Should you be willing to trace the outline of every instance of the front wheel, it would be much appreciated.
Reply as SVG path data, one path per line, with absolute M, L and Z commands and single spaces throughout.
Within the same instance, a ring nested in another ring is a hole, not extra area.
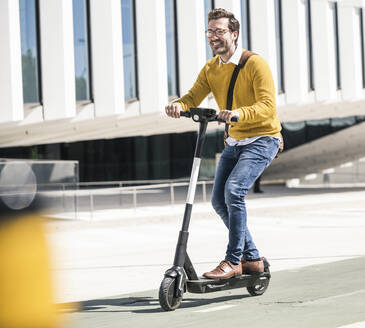
M 159 302 L 162 308 L 166 311 L 172 311 L 176 309 L 180 306 L 183 296 L 184 295 L 182 295 L 178 297 L 175 296 L 176 284 L 178 283 L 176 278 L 169 277 L 165 277 L 162 281 L 160 286 L 159 293 Z

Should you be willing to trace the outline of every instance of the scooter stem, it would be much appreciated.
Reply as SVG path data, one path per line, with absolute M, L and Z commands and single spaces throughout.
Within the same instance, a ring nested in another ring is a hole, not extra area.
M 188 231 L 192 210 L 195 194 L 199 171 L 201 159 L 201 155 L 204 144 L 208 122 L 207 120 L 200 121 L 199 129 L 195 151 L 194 158 L 190 180 L 183 221 L 182 228 L 180 232 L 175 254 L 174 262 L 174 266 L 183 267 L 185 262 L 187 244 L 188 236 Z

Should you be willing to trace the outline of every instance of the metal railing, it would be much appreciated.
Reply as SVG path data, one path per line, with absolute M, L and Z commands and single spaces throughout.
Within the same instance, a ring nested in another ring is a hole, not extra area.
M 140 206 L 157 205 L 173 205 L 177 203 L 184 203 L 189 182 L 188 178 L 171 180 L 107 181 L 94 182 L 64 183 L 40 184 L 37 186 L 39 194 L 44 197 L 49 205 L 47 211 L 55 213 L 59 212 L 68 213 L 74 213 L 73 217 L 77 220 L 79 212 L 89 212 L 91 220 L 95 211 L 99 209 L 103 209 L 103 206 L 96 207 L 96 200 L 100 197 L 105 201 L 109 200 L 109 204 L 105 209 L 131 208 L 136 209 Z M 206 202 L 208 199 L 208 190 L 207 186 L 212 186 L 215 180 L 200 180 L 196 184 L 202 188 L 196 188 L 196 193 L 200 201 Z M 9 197 L 13 196 L 18 198 L 22 193 L 16 185 L 1 186 L 0 197 L 4 196 Z M 146 203 L 146 194 L 155 194 L 152 198 Z M 25 196 L 28 193 L 24 192 Z

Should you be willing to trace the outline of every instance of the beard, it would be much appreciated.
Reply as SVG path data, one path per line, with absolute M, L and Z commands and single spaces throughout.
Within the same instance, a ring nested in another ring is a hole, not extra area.
M 212 50 L 215 55 L 222 55 L 228 52 L 230 48 L 226 40 L 218 40 L 220 41 L 210 42 L 210 46 Z

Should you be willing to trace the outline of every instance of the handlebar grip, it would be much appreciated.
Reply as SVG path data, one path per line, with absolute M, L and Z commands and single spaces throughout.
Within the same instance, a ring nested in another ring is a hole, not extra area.
M 188 111 L 180 111 L 180 116 L 182 116 L 190 118 L 191 117 L 191 113 Z
M 239 118 L 235 116 L 231 118 L 231 122 L 238 122 L 239 120 Z M 225 120 L 216 118 L 216 121 L 224 123 L 226 123 L 226 121 Z

